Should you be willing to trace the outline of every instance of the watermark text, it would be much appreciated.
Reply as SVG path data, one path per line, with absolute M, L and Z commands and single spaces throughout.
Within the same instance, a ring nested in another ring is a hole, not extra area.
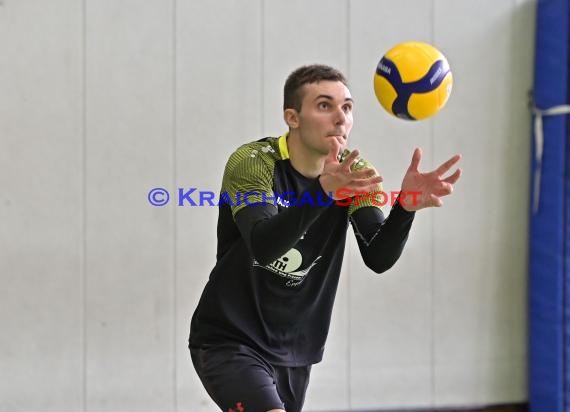
M 397 202 L 404 206 L 409 205 L 416 206 L 421 192 L 417 191 L 392 191 L 388 192 L 382 191 L 369 192 L 352 190 L 347 188 L 341 188 L 333 192 L 325 193 L 321 191 L 315 195 L 308 192 L 297 193 L 290 191 L 279 193 L 275 192 L 253 191 L 231 193 L 223 191 L 217 194 L 212 191 L 204 191 L 197 188 L 177 188 L 177 206 L 219 206 L 225 203 L 231 206 L 247 206 L 271 204 L 283 207 L 290 207 L 307 205 L 318 206 L 328 206 L 334 204 L 341 206 L 353 206 L 367 205 L 384 206 L 388 205 L 393 206 Z M 170 193 L 165 188 L 154 188 L 149 192 L 147 197 L 150 204 L 154 206 L 164 206 L 170 201 Z

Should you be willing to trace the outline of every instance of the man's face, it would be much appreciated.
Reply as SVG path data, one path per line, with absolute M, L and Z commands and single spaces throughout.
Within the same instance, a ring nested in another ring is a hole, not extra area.
M 301 110 L 298 114 L 296 127 L 302 143 L 306 149 L 317 154 L 328 155 L 331 145 L 332 139 L 336 139 L 344 149 L 353 124 L 353 101 L 349 90 L 342 82 L 332 81 L 323 81 L 304 85 L 304 93 Z

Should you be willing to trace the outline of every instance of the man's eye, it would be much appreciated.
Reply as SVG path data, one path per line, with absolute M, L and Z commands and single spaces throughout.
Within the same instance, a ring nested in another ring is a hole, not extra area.
M 321 109 L 327 109 L 329 106 L 330 105 L 326 102 L 320 102 L 318 106 Z
M 352 110 L 352 106 L 350 105 L 347 105 L 343 106 L 343 109 L 345 113 L 350 113 Z

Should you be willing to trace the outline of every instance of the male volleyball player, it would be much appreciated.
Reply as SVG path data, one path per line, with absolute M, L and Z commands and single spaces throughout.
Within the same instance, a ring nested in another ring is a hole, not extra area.
M 365 264 L 374 272 L 381 273 L 392 267 L 402 253 L 416 210 L 442 204 L 441 197 L 450 194 L 461 172 L 458 168 L 451 176 L 443 177 L 459 160 L 459 155 L 454 156 L 432 172 L 422 174 L 418 169 L 421 158 L 420 148 L 415 150 L 401 187 L 403 193 L 420 193 L 412 200 L 408 198 L 394 204 L 387 219 L 371 197 L 357 196 L 358 200 L 339 204 L 340 194 L 377 192 L 382 179 L 375 170 L 354 151 L 345 150 L 353 122 L 353 101 L 344 75 L 333 68 L 321 64 L 298 68 L 287 79 L 284 90 L 284 118 L 289 131 L 279 138 L 267 138 L 241 146 L 230 157 L 225 168 L 219 205 L 217 260 L 192 318 L 189 342 L 192 361 L 200 379 L 210 396 L 223 411 L 270 412 L 298 412 L 302 409 L 312 364 L 318 363 L 322 358 L 341 268 L 348 224 L 352 225 Z

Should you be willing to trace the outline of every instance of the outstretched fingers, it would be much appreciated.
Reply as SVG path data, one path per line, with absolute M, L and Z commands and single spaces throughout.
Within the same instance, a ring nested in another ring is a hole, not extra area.
M 370 168 L 366 168 L 359 170 L 350 172 L 350 175 L 353 180 L 364 179 L 372 178 L 373 177 L 378 176 L 376 171 L 374 169 Z
M 453 174 L 446 178 L 441 181 L 448 183 L 453 184 L 454 184 L 458 181 L 462 173 L 462 171 L 461 169 L 457 169 Z
M 342 148 L 341 144 L 335 139 L 331 139 L 331 144 L 325 163 L 331 163 L 338 164 L 339 162 L 339 155 Z
M 443 204 L 443 203 L 442 199 L 434 194 L 431 194 L 430 196 L 430 200 L 431 206 L 437 207 L 441 207 Z
M 419 166 L 421 161 L 422 153 L 422 149 L 420 148 L 415 148 L 410 165 L 408 171 L 417 172 L 419 172 Z
M 442 164 L 436 169 L 436 173 L 440 176 L 444 175 L 446 173 L 461 159 L 461 155 L 460 154 L 456 154 L 448 160 Z
M 360 153 L 359 153 L 358 149 L 354 149 L 354 150 L 350 152 L 347 156 L 342 162 L 342 164 L 345 170 L 350 171 L 350 168 L 354 162 L 358 157 Z
M 450 195 L 453 191 L 453 186 L 451 183 L 443 182 L 443 181 L 433 190 L 433 194 L 437 196 L 443 196 Z
M 379 185 L 384 179 L 376 173 L 375 169 L 367 168 L 363 169 L 349 173 L 350 178 L 345 185 L 345 188 L 354 191 L 360 191 L 369 192 L 373 191 L 378 190 Z
M 353 190 L 370 191 L 378 190 L 378 186 L 384 179 L 380 176 L 376 176 L 366 179 L 362 179 L 354 180 L 351 184 Z

